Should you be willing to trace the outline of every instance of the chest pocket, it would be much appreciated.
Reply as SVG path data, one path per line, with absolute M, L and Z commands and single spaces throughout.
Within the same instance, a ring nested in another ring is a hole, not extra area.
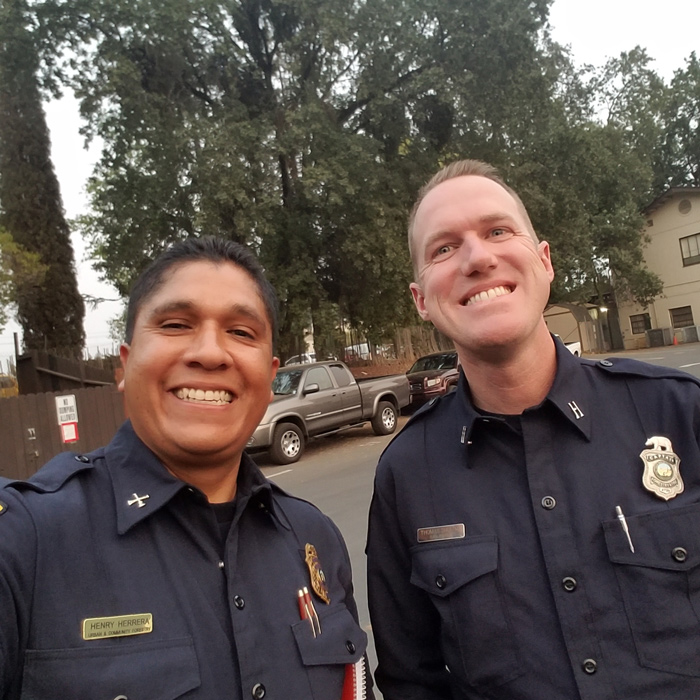
M 187 638 L 125 645 L 115 644 L 99 647 L 101 641 L 89 642 L 95 646 L 76 649 L 30 650 L 26 652 L 20 700 L 45 700 L 49 698 L 62 698 L 74 700 L 173 700 L 200 686 L 199 669 L 192 639 Z
M 328 610 L 325 605 L 316 603 L 316 607 L 320 620 L 321 634 L 314 637 L 309 620 L 305 620 L 295 623 L 292 627 L 297 646 L 307 673 L 311 689 L 311 697 L 315 700 L 328 700 L 335 697 L 341 698 L 346 665 L 357 662 L 364 655 L 367 645 L 367 635 L 359 626 L 345 605 Z
M 700 503 L 684 507 L 625 517 L 635 552 L 631 551 L 628 541 L 619 521 L 611 520 L 603 523 L 609 557 L 615 568 L 627 615 L 640 663 L 648 668 L 697 677 L 700 673 Z
M 504 684 L 523 673 L 498 574 L 498 544 L 496 536 L 477 536 L 456 541 L 416 545 L 411 549 L 412 563 L 411 583 L 430 594 L 433 604 L 440 615 L 443 644 L 461 651 L 463 668 L 471 684 L 478 688 L 486 689 Z

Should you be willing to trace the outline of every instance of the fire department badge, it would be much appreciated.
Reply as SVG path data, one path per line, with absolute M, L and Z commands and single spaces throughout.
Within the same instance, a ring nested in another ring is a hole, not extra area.
M 314 591 L 326 604 L 330 604 L 330 599 L 325 577 L 324 573 L 321 567 L 317 552 L 314 546 L 307 543 L 305 546 L 305 560 L 310 573 L 311 585 Z
M 648 490 L 664 500 L 668 500 L 683 492 L 684 484 L 680 474 L 680 458 L 673 451 L 671 442 L 667 437 L 655 436 L 648 439 L 645 445 L 648 449 L 643 450 L 639 455 L 644 464 L 643 485 Z

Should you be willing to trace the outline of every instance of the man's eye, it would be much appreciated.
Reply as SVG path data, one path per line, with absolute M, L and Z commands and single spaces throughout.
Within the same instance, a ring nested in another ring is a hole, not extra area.
M 496 228 L 491 231 L 492 238 L 493 237 L 502 237 L 508 234 L 509 233 L 506 229 L 502 228 Z
M 187 325 L 181 322 L 166 322 L 161 324 L 161 328 L 166 329 L 184 329 L 188 327 Z
M 452 249 L 452 245 L 445 244 L 436 249 L 434 255 L 437 256 L 443 255 L 448 253 Z
M 252 333 L 244 329 L 234 329 L 230 332 L 234 335 L 241 337 L 253 339 L 254 337 Z

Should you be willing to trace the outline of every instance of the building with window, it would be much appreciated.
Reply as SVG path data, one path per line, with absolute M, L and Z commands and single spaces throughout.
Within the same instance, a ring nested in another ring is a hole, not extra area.
M 650 239 L 644 250 L 646 266 L 660 277 L 664 286 L 663 294 L 646 309 L 636 304 L 618 299 L 619 320 L 625 348 L 630 349 L 673 343 L 674 338 L 679 342 L 697 341 L 700 324 L 700 187 L 679 187 L 669 189 L 650 204 L 643 212 L 646 218 L 645 233 Z

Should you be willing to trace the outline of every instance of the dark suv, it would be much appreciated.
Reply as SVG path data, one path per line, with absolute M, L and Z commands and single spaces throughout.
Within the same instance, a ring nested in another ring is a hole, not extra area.
M 458 381 L 458 360 L 456 351 L 446 351 L 432 354 L 419 358 L 407 372 L 410 387 L 411 407 L 417 407 L 425 403 L 434 397 L 443 395 L 455 389 Z

